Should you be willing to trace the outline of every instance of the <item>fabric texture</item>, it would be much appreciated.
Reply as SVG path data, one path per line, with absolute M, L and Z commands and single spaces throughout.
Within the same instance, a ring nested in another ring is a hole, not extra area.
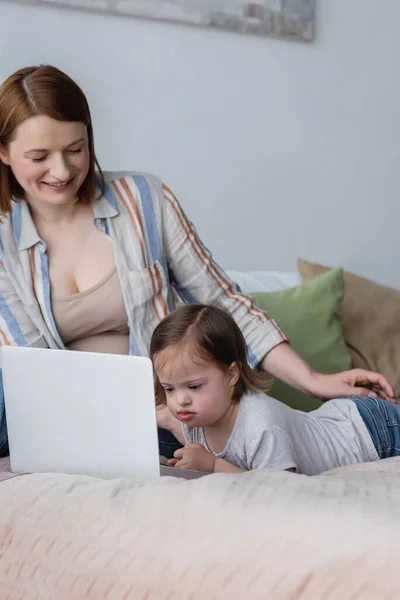
M 83 292 L 61 297 L 52 297 L 52 310 L 56 326 L 64 345 L 70 350 L 79 351 L 98 352 L 129 355 L 129 330 L 126 311 L 117 273 L 115 267 L 101 282 Z
M 1 482 L 14 477 L 20 476 L 11 472 L 10 461 L 9 455 L 8 457 L 4 457 L 0 458 L 0 482 Z
M 0 575 L 2 600 L 208 600 L 244 599 L 249 600 L 379 600 L 400 598 L 400 588 L 398 548 L 400 536 L 400 459 L 388 459 L 374 463 L 339 469 L 329 475 L 310 477 L 264 469 L 236 475 L 212 475 L 191 481 L 166 477 L 146 484 L 125 479 L 105 481 L 83 476 L 31 475 L 18 477 L 0 484 Z
M 353 399 L 361 415 L 373 441 L 378 454 L 381 459 L 397 456 L 400 456 L 400 406 L 396 404 L 386 402 L 385 400 L 379 398 L 363 397 L 354 397 Z
M 354 402 L 350 399 L 337 399 L 324 403 L 319 409 L 309 412 L 293 410 L 281 402 L 264 394 L 249 394 L 240 401 L 236 421 L 230 437 L 223 451 L 215 455 L 245 470 L 257 469 L 265 467 L 282 470 L 295 467 L 299 474 L 314 475 L 340 466 L 378 460 L 378 455 L 366 426 Z M 199 443 L 209 450 L 204 433 L 203 428 L 192 428 L 182 425 L 186 443 Z
M 350 350 L 353 366 L 357 368 L 363 368 L 380 373 L 386 377 L 394 389 L 396 397 L 400 399 L 400 291 L 389 287 L 377 284 L 369 280 L 350 273 L 345 272 L 344 276 L 345 288 L 344 300 L 340 314 L 340 320 L 346 342 Z M 309 281 L 329 271 L 331 268 L 299 259 L 298 268 L 304 281 Z
M 220 302 L 232 313 L 242 330 L 249 348 L 249 359 L 254 367 L 260 362 L 267 352 L 286 338 L 276 323 L 255 305 L 251 297 L 242 293 L 213 260 L 210 253 L 201 242 L 194 227 L 187 218 L 172 192 L 155 177 L 138 173 L 108 181 L 103 196 L 93 204 L 94 224 L 109 237 L 113 245 L 117 269 L 130 329 L 130 354 L 146 356 L 151 335 L 158 322 L 174 308 L 174 289 L 186 303 L 199 302 Z M 64 347 L 52 314 L 48 259 L 44 242 L 40 240 L 26 201 L 14 201 L 11 215 L 3 218 L 0 227 L 0 345 L 30 346 L 55 349 Z M 6 439 L 3 390 L 0 386 L 0 443 Z
M 158 436 L 159 448 L 160 456 L 162 456 L 166 459 L 170 459 L 174 457 L 174 452 L 182 446 L 172 433 L 167 430 L 158 427 Z
M 335 269 L 322 277 L 299 286 L 285 290 L 269 293 L 252 293 L 254 300 L 263 310 L 267 310 L 271 317 L 277 320 L 285 331 L 289 338 L 293 349 L 318 372 L 329 374 L 347 370 L 351 367 L 351 358 L 342 333 L 338 315 L 341 308 L 344 293 L 343 270 Z M 310 397 L 280 381 L 276 380 L 268 393 L 272 396 L 284 402 L 293 408 L 304 410 L 312 410 L 322 405 L 317 399 Z
M 183 423 L 182 428 L 186 444 L 196 443 L 200 444 L 215 456 L 225 460 L 244 470 L 250 470 L 268 467 L 283 470 L 297 467 L 297 462 L 295 458 L 295 451 L 288 434 L 284 429 L 276 425 L 276 413 L 288 411 L 288 407 L 277 401 L 262 394 L 250 394 L 243 397 L 240 401 L 235 423 L 231 434 L 222 452 L 212 452 L 207 443 L 204 430 L 200 427 L 189 427 Z

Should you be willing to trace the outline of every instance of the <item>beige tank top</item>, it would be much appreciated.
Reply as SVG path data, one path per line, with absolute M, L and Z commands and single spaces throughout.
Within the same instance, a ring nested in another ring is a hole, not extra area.
M 110 274 L 95 286 L 83 292 L 68 296 L 52 296 L 52 306 L 53 314 L 58 331 L 65 346 L 70 350 L 111 353 L 116 354 L 129 354 L 129 329 L 124 302 L 117 272 L 115 267 Z

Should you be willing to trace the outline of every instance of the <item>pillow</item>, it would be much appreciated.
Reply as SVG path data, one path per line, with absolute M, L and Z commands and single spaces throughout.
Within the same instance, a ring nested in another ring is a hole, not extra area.
M 289 338 L 292 348 L 317 371 L 326 374 L 347 370 L 351 367 L 351 357 L 343 337 L 338 317 L 344 293 L 343 269 L 334 269 L 319 278 L 290 289 L 267 293 L 253 293 L 252 295 L 257 305 L 277 321 Z M 317 408 L 321 405 L 320 401 L 304 394 L 279 380 L 275 379 L 269 394 L 294 408 L 307 411 Z
M 345 293 L 340 318 L 344 337 L 351 353 L 353 367 L 363 368 L 378 372 L 385 376 L 393 387 L 397 398 L 400 398 L 400 292 L 392 288 L 377 284 L 367 279 L 346 272 L 344 276 L 345 286 Z M 318 264 L 314 264 L 300 259 L 298 263 L 299 270 L 304 280 L 308 281 L 328 272 L 330 268 Z

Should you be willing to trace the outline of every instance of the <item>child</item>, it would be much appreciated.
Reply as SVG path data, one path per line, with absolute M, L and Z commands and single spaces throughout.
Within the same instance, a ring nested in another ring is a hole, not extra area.
M 215 306 L 193 304 L 184 306 L 168 316 L 157 326 L 152 337 L 150 351 L 156 374 L 156 402 L 158 406 L 167 405 L 173 416 L 181 422 L 186 446 L 176 451 L 169 464 L 179 467 L 210 472 L 237 472 L 266 467 L 312 475 L 343 465 L 373 461 L 383 458 L 400 455 L 400 407 L 380 399 L 361 397 L 331 400 L 318 409 L 308 413 L 293 409 L 261 392 L 260 377 L 250 369 L 246 356 L 246 344 L 239 328 L 228 312 Z

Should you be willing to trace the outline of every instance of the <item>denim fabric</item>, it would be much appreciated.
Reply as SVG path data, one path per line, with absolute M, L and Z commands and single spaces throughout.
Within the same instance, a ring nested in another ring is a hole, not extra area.
M 354 397 L 350 398 L 356 403 L 359 412 L 370 434 L 380 459 L 396 456 L 400 456 L 400 406 L 395 404 L 390 403 L 380 398 L 364 397 Z
M 168 431 L 164 429 L 158 429 L 159 449 L 159 453 L 166 458 L 172 458 L 175 451 L 176 450 L 182 447 L 182 446 L 178 441 L 173 435 L 173 434 Z
M 8 455 L 9 451 L 8 446 L 8 441 L 6 419 L 5 413 L 4 392 L 2 376 L 2 371 L 0 368 L 0 457 L 4 457 L 4 456 Z

